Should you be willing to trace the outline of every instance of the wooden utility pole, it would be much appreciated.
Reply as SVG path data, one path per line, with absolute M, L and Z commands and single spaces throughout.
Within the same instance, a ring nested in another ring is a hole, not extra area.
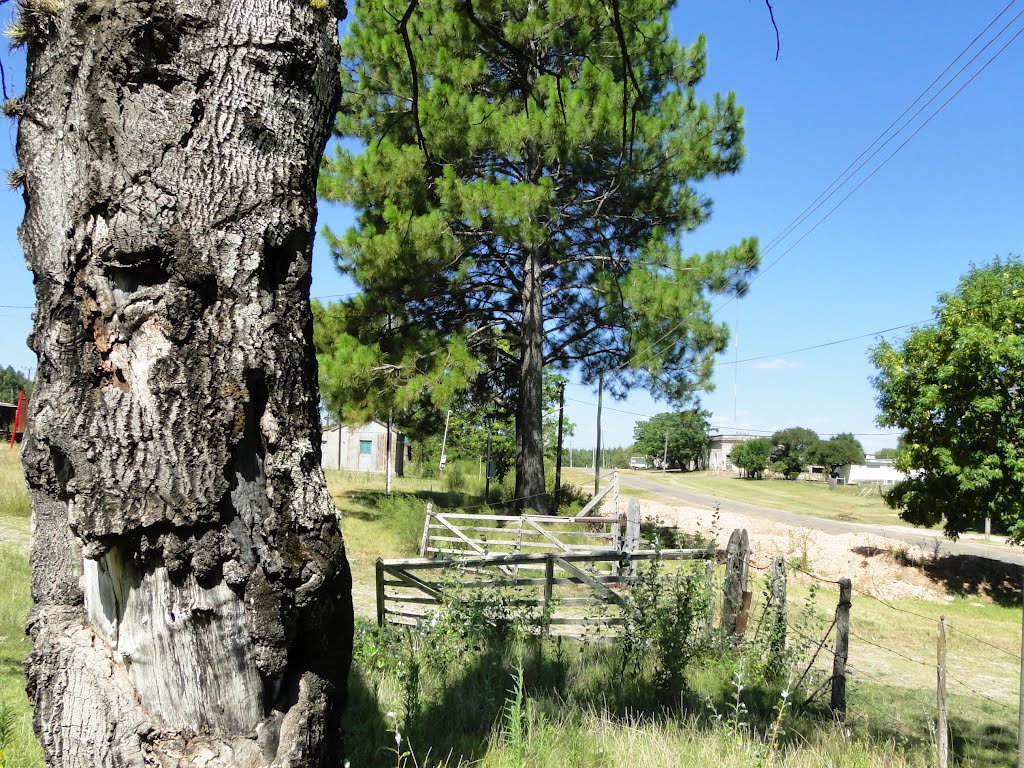
M 945 619 L 944 615 L 940 617 L 937 635 L 937 695 L 938 717 L 936 731 L 937 768 L 948 768 L 949 750 L 949 739 L 946 694 L 946 642 Z
M 392 450 L 393 446 L 392 437 L 392 416 L 389 410 L 387 422 L 385 471 L 386 477 L 386 495 L 389 496 L 392 494 Z
M 594 466 L 594 495 L 596 496 L 599 492 L 600 467 L 601 459 L 601 422 L 603 398 L 603 372 L 600 372 L 598 382 L 599 385 L 598 392 L 595 457 Z
M 487 428 L 486 458 L 485 473 L 485 488 L 484 501 L 485 505 L 489 505 L 489 490 L 491 475 L 491 460 L 492 438 L 492 424 L 490 419 L 488 419 Z
M 664 440 L 663 463 L 662 465 L 663 475 L 666 473 L 667 467 L 667 461 L 668 439 L 668 432 L 666 431 Z
M 557 442 L 554 497 L 554 512 L 557 516 L 560 500 L 560 485 L 562 462 L 563 436 L 564 401 L 565 389 L 565 385 L 563 381 L 560 386 L 559 395 L 559 413 L 557 433 Z
M 846 696 L 846 663 L 848 659 L 849 645 L 849 619 L 852 600 L 852 584 L 849 579 L 845 578 L 839 580 L 840 594 L 839 601 L 836 611 L 836 642 L 832 677 L 831 708 L 834 717 L 839 721 L 845 721 L 847 709 Z

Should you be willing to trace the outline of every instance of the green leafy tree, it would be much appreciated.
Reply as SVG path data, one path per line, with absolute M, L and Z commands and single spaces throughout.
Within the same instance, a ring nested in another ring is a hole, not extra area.
M 874 456 L 879 459 L 895 459 L 897 455 L 897 449 L 893 448 L 884 448 L 875 452 Z
M 749 477 L 759 480 L 763 475 L 764 470 L 769 466 L 774 446 L 772 440 L 765 438 L 755 438 L 755 439 L 737 444 L 731 450 L 729 456 L 731 463 L 747 472 Z
M 829 473 L 846 464 L 859 464 L 864 461 L 865 455 L 862 444 L 850 433 L 840 433 L 827 440 L 821 440 L 811 445 L 807 452 L 807 456 L 809 463 L 825 467 Z
M 939 295 L 935 326 L 916 329 L 900 343 L 883 342 L 872 350 L 872 360 L 879 372 L 873 381 L 878 393 L 879 426 L 905 429 L 903 448 L 897 454 L 897 467 L 910 475 L 887 492 L 885 499 L 907 521 L 924 526 L 942 523 L 951 537 L 980 525 L 986 516 L 1002 521 L 1014 541 L 1024 541 L 1024 421 L 1024 265 L 1017 256 L 974 267 L 961 279 L 955 292 Z
M 809 463 L 808 451 L 819 442 L 819 436 L 812 430 L 800 427 L 793 427 L 774 433 L 770 438 L 773 445 L 770 468 L 774 471 L 784 475 L 789 479 L 796 479 Z
M 709 412 L 698 410 L 657 414 L 647 421 L 637 422 L 634 428 L 635 451 L 639 455 L 661 458 L 665 455 L 667 437 L 667 463 L 670 468 L 686 468 L 690 462 L 698 463 L 704 459 L 708 449 L 708 420 L 710 416 Z
M 385 3 L 362 3 L 343 43 L 344 96 L 335 132 L 361 144 L 358 154 L 341 142 L 321 174 L 319 193 L 327 199 L 349 203 L 359 211 L 357 225 L 340 237 L 326 234 L 339 265 L 363 290 L 364 327 L 380 327 L 385 316 L 409 331 L 403 338 L 420 352 L 457 343 L 487 365 L 486 378 L 508 382 L 516 433 L 516 496 L 523 506 L 543 506 L 543 370 L 581 370 L 584 383 L 595 382 L 600 371 L 614 396 L 640 385 L 681 404 L 710 382 L 713 356 L 727 345 L 727 327 L 712 320 L 710 301 L 715 294 L 742 294 L 758 261 L 756 240 L 701 255 L 683 253 L 682 237 L 709 219 L 712 201 L 696 187 L 702 180 L 737 172 L 743 155 L 742 111 L 731 94 L 704 103 L 694 92 L 706 69 L 704 38 L 685 48 L 669 35 L 669 2 L 642 0 L 626 3 L 447 2 L 420 0 L 398 19 Z
M 469 353 L 465 339 L 456 335 L 443 338 L 438 334 L 376 312 L 370 297 L 360 296 L 347 303 L 336 303 L 325 306 L 313 300 L 314 340 L 319 368 L 320 392 L 329 412 L 339 420 L 362 423 L 375 419 L 395 419 L 412 437 L 422 437 L 437 432 L 439 416 L 470 388 L 478 363 Z
M 10 366 L 4 368 L 0 368 L 0 400 L 16 403 L 20 392 L 24 391 L 27 396 L 31 396 L 32 390 L 32 382 L 24 375 L 19 371 Z

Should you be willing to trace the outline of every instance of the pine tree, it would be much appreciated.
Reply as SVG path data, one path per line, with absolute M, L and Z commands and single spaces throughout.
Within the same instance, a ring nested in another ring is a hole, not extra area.
M 340 268 L 355 279 L 379 315 L 442 339 L 455 338 L 515 393 L 516 493 L 520 507 L 543 508 L 542 384 L 545 365 L 562 372 L 578 367 L 586 384 L 601 374 L 614 395 L 639 385 L 680 404 L 710 382 L 711 356 L 727 345 L 727 328 L 712 320 L 709 303 L 712 293 L 742 293 L 758 259 L 755 240 L 703 255 L 684 255 L 681 239 L 709 218 L 712 202 L 695 186 L 705 179 L 737 172 L 743 153 L 742 111 L 731 94 L 703 103 L 694 93 L 706 66 L 704 38 L 684 48 L 668 32 L 669 2 L 633 2 L 447 2 L 421 0 L 398 19 L 382 3 L 359 6 L 343 45 L 345 93 L 336 133 L 364 144 L 359 153 L 342 146 L 321 175 L 320 195 L 353 205 L 359 212 L 357 225 L 339 238 L 328 234 Z

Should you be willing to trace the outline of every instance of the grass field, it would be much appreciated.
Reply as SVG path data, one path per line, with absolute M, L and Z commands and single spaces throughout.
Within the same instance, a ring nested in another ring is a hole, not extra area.
M 745 766 L 922 768 L 933 763 L 931 725 L 935 719 L 934 642 L 936 621 L 944 613 L 950 625 L 949 660 L 951 729 L 958 766 L 1015 766 L 1017 655 L 1020 644 L 1020 610 L 1011 598 L 1003 607 L 980 595 L 965 594 L 940 603 L 901 601 L 889 605 L 857 593 L 851 612 L 849 718 L 840 728 L 814 708 L 799 716 L 787 715 L 775 737 L 770 730 L 779 692 L 752 685 L 742 694 L 749 714 L 737 718 L 728 710 L 735 697 L 731 682 L 740 657 L 710 658 L 694 665 L 690 678 L 692 692 L 683 709 L 650 706 L 639 683 L 613 676 L 603 649 L 574 647 L 503 646 L 500 657 L 489 651 L 470 654 L 442 676 L 418 669 L 414 688 L 400 648 L 374 656 L 375 631 L 363 618 L 360 655 L 352 677 L 350 710 L 345 719 L 353 766 L 397 765 L 399 752 L 414 751 L 417 765 L 544 766 Z M 427 500 L 440 507 L 475 506 L 481 489 L 470 479 L 455 488 L 438 480 L 397 479 L 394 496 L 385 499 L 380 478 L 329 472 L 328 485 L 343 514 L 343 528 L 354 576 L 357 612 L 364 617 L 374 614 L 373 563 L 376 558 L 415 555 Z M 27 500 L 16 457 L 3 451 L 0 460 L 0 652 L 0 702 L 18 712 L 12 741 L 6 748 L 7 768 L 35 768 L 43 763 L 32 735 L 20 664 L 28 650 L 23 624 L 28 609 Z M 832 584 L 810 591 L 806 584 L 790 583 L 791 610 L 815 619 L 794 619 L 792 643 L 800 631 L 819 638 L 835 606 L 837 594 Z M 762 604 L 760 576 L 755 574 L 754 618 Z M 411 690 L 415 693 L 417 717 L 404 718 Z M 523 663 L 523 687 L 517 699 L 515 663 Z M 404 728 L 402 745 L 395 745 L 395 728 Z M 510 711 L 522 727 L 510 728 Z
M 21 665 L 30 648 L 25 632 L 25 622 L 30 605 L 28 585 L 29 571 L 27 548 L 29 525 L 29 503 L 17 452 L 0 444 L 0 709 L 6 708 L 15 714 L 9 745 L 0 744 L 0 750 L 6 754 L 6 768 L 34 768 L 42 765 L 42 753 L 32 733 L 31 717 Z
M 750 480 L 729 474 L 717 474 L 709 472 L 669 473 L 662 475 L 657 473 L 620 471 L 620 481 L 623 487 L 629 488 L 631 477 L 650 476 L 677 486 L 712 496 L 816 517 L 869 524 L 909 526 L 900 519 L 897 512 L 884 504 L 876 486 L 842 486 L 829 490 L 827 483 L 770 479 Z
M 771 759 L 781 766 L 922 766 L 930 764 L 935 713 L 935 630 L 940 614 L 949 622 L 950 716 L 954 747 L 960 766 L 1014 766 L 1016 743 L 1016 690 L 1019 671 L 1020 621 L 1019 593 L 1005 598 L 1003 607 L 979 593 L 965 593 L 941 603 L 905 600 L 887 604 L 858 593 L 851 612 L 849 738 L 824 721 L 808 717 L 795 722 L 785 750 Z M 510 749 L 494 720 L 501 712 L 492 695 L 464 681 L 423 682 L 429 701 L 439 698 L 475 712 L 487 712 L 492 719 L 486 725 L 430 706 L 431 726 L 418 725 L 405 735 L 419 756 L 463 756 L 486 765 L 704 765 L 711 761 L 725 765 L 763 765 L 763 757 L 737 748 L 734 740 L 695 714 L 667 719 L 655 712 L 633 712 L 635 720 L 612 713 L 594 699 L 568 703 L 536 691 L 536 706 L 550 714 L 535 731 L 528 762 L 510 762 Z M 443 499 L 425 481 L 405 480 L 404 494 L 385 500 L 378 481 L 328 475 L 329 485 L 340 508 L 355 580 L 357 608 L 365 617 L 374 614 L 373 561 L 377 558 L 416 555 L 426 500 L 449 507 L 460 499 Z M 402 682 L 373 668 L 356 671 L 350 727 L 361 765 L 386 765 L 394 756 L 385 749 L 392 737 L 386 711 L 402 711 Z M 729 673 L 714 664 L 698 671 L 693 685 L 720 706 L 727 703 Z M 827 583 L 813 591 L 814 614 L 822 620 L 833 613 L 839 593 Z M 795 605 L 813 600 L 807 585 L 791 584 L 790 595 Z M 802 511 L 812 515 L 814 494 L 826 489 L 813 488 L 804 498 Z M 755 585 L 755 616 L 760 604 L 760 587 Z M 506 670 L 502 690 L 512 685 Z M 462 503 L 474 503 L 477 498 L 467 494 Z

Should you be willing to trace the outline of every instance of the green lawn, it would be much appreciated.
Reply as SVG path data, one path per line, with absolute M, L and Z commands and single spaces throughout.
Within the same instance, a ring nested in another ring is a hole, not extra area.
M 879 494 L 876 486 L 845 486 L 829 489 L 827 483 L 769 479 L 750 480 L 727 474 L 714 474 L 706 472 L 656 474 L 640 472 L 635 475 L 641 477 L 650 475 L 674 485 L 712 496 L 822 518 L 878 525 L 891 525 L 908 526 L 899 517 L 897 511 L 886 506 Z M 628 488 L 632 473 L 623 470 L 620 474 L 620 484 Z
M 0 709 L 7 708 L 16 714 L 10 743 L 6 747 L 0 743 L 0 750 L 6 753 L 6 768 L 33 768 L 43 765 L 42 752 L 33 734 L 29 704 L 25 691 L 25 681 L 21 665 L 31 646 L 25 634 L 25 622 L 30 605 L 27 546 L 29 523 L 29 503 L 17 452 L 0 443 L 0 543 L 0 592 Z
M 950 714 L 958 766 L 1010 768 L 1015 764 L 1017 655 L 1020 644 L 1020 595 L 1005 597 L 1003 607 L 980 595 L 967 594 L 941 604 L 913 601 L 885 604 L 856 594 L 851 613 L 849 737 L 824 720 L 802 717 L 787 722 L 778 750 L 768 756 L 756 741 L 739 739 L 703 710 L 684 715 L 637 711 L 616 714 L 601 697 L 578 698 L 579 685 L 606 692 L 610 701 L 622 684 L 584 667 L 574 692 L 558 694 L 527 686 L 532 716 L 524 739 L 511 741 L 498 718 L 508 703 L 509 678 L 487 677 L 493 670 L 462 665 L 457 675 L 438 688 L 437 681 L 420 683 L 422 711 L 430 717 L 407 734 L 420 764 L 458 766 L 460 753 L 484 766 L 700 766 L 711 763 L 725 767 L 778 765 L 793 768 L 884 766 L 892 768 L 925 768 L 931 761 L 929 724 L 934 718 L 934 625 L 943 613 L 949 622 Z M 454 491 L 438 480 L 399 479 L 392 499 L 383 498 L 381 478 L 329 474 L 329 486 L 343 512 L 343 528 L 354 573 L 357 610 L 362 616 L 373 616 L 373 561 L 379 556 L 410 556 L 416 553 L 427 500 L 441 506 L 471 505 L 480 501 L 473 483 Z M 0 545 L 0 701 L 18 711 L 5 768 L 42 766 L 41 753 L 32 736 L 21 663 L 29 648 L 23 625 L 28 608 L 27 501 L 15 456 L 0 454 L 0 523 L 7 543 Z M 395 765 L 395 756 L 386 751 L 395 726 L 385 713 L 402 709 L 410 678 L 385 674 L 379 669 L 357 667 L 353 673 L 352 707 L 347 718 L 355 765 Z M 793 625 L 817 637 L 834 609 L 837 593 L 831 584 L 810 593 L 805 585 L 790 583 Z M 731 669 L 711 663 L 694 670 L 693 685 L 721 709 L 728 700 Z M 754 618 L 762 605 L 760 574 L 753 573 Z M 812 605 L 816 623 L 802 624 L 798 617 L 801 605 Z M 558 651 L 551 647 L 544 669 L 558 669 Z

